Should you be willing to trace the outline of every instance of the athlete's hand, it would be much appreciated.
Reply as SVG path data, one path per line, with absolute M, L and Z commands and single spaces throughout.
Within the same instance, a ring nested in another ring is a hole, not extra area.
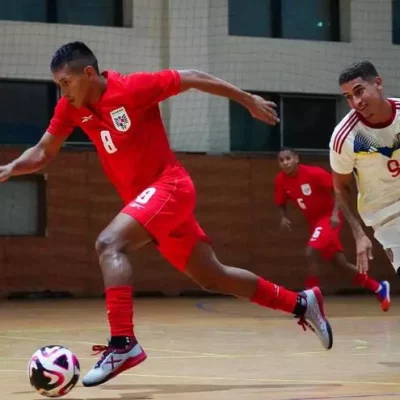
M 286 217 L 282 217 L 280 223 L 280 225 L 281 229 L 285 229 L 289 231 L 291 231 L 291 221 Z
M 252 116 L 253 117 L 273 126 L 280 122 L 276 110 L 276 105 L 274 102 L 268 101 L 257 95 L 252 95 L 249 102 L 246 105 L 246 107 Z
M 332 228 L 336 228 L 338 227 L 340 223 L 340 219 L 338 214 L 334 213 L 331 217 L 330 222 Z
M 357 262 L 357 267 L 360 273 L 367 273 L 369 265 L 369 260 L 373 260 L 372 247 L 372 243 L 368 237 L 365 234 L 356 239 Z
M 7 181 L 12 175 L 12 168 L 8 165 L 3 165 L 5 166 L 0 166 L 0 183 Z

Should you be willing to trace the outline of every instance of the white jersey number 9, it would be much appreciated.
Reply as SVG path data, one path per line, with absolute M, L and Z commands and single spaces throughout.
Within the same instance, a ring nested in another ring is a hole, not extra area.
M 392 175 L 392 177 L 396 178 L 397 177 L 400 175 L 400 164 L 398 160 L 392 159 L 387 162 L 387 167 L 389 171 Z

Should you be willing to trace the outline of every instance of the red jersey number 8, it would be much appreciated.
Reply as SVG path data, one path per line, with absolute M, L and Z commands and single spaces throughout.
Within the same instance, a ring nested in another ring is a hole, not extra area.
M 113 154 L 114 153 L 118 150 L 114 144 L 112 140 L 111 134 L 110 131 L 101 131 L 100 134 L 103 145 L 105 149 L 109 154 Z

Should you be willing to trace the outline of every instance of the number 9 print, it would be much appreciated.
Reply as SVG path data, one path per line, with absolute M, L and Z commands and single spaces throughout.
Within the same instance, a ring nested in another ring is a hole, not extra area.
M 398 160 L 392 159 L 387 162 L 387 167 L 393 178 L 395 178 L 399 176 L 400 174 L 400 164 Z

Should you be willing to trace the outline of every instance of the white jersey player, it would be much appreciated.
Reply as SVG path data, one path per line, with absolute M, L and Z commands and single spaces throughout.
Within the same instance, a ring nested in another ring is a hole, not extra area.
M 384 248 L 396 272 L 400 275 L 400 99 L 384 97 L 382 81 L 375 68 L 369 61 L 362 61 L 354 64 L 343 71 L 340 76 L 339 83 L 342 92 L 352 109 L 336 127 L 330 141 L 330 162 L 333 173 L 335 191 L 344 214 L 349 222 L 356 241 L 357 251 L 357 265 L 362 272 L 368 270 L 368 260 L 372 258 L 372 244 L 352 210 L 351 190 L 353 174 L 356 178 L 358 193 L 358 211 L 365 225 L 373 227 L 375 237 Z

